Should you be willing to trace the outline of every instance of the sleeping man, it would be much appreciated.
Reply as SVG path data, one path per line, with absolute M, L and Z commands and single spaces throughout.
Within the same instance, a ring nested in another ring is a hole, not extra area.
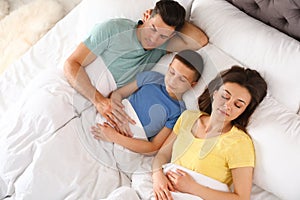
M 144 19 L 138 23 L 127 19 L 113 19 L 96 25 L 89 36 L 82 42 L 66 61 L 64 67 L 65 75 L 71 85 L 94 105 L 100 114 L 113 124 L 116 119 L 112 110 L 111 102 L 100 90 L 95 88 L 91 82 L 84 68 L 92 62 L 99 56 L 102 58 L 108 69 L 111 73 L 118 87 L 122 86 L 134 80 L 135 76 L 138 72 L 150 70 L 160 58 L 168 52 L 177 52 L 186 49 L 198 49 L 208 43 L 208 39 L 204 32 L 190 23 L 185 21 L 185 10 L 178 2 L 170 0 L 162 0 L 157 2 L 155 8 L 147 11 L 144 15 Z M 102 88 L 107 87 L 104 84 Z

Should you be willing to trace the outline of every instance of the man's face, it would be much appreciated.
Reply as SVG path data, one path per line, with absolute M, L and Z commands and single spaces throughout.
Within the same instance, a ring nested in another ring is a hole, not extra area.
M 144 49 L 150 50 L 158 47 L 164 43 L 174 35 L 175 27 L 171 26 L 169 26 L 164 22 L 159 14 L 157 14 L 152 17 L 150 17 L 146 20 L 145 21 L 143 25 L 139 27 L 137 34 L 138 38 Z

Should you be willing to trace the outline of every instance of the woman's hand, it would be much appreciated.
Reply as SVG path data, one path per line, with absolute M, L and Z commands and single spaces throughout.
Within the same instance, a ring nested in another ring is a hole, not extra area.
M 168 171 L 166 175 L 167 177 L 170 181 L 175 190 L 181 192 L 186 193 L 190 193 L 191 186 L 196 183 L 194 179 L 188 174 L 185 172 L 181 170 L 177 169 L 176 172 L 170 171 Z
M 155 198 L 157 200 L 173 200 L 172 196 L 170 191 L 175 191 L 171 183 L 168 179 L 163 173 L 162 170 L 158 170 L 160 171 L 153 172 L 152 178 L 153 180 L 153 187 Z

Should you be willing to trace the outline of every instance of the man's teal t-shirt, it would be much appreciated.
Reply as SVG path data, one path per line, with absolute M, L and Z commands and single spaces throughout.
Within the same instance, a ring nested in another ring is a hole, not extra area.
M 138 40 L 136 32 L 137 23 L 127 19 L 112 19 L 100 24 L 98 24 L 94 27 L 90 35 L 84 40 L 84 44 L 96 55 L 101 57 L 108 68 L 112 74 L 116 82 L 118 87 L 122 86 L 134 80 L 137 73 L 143 71 L 150 70 L 158 61 L 162 56 L 166 54 L 166 43 L 159 47 L 155 49 L 151 50 L 144 50 L 142 46 Z

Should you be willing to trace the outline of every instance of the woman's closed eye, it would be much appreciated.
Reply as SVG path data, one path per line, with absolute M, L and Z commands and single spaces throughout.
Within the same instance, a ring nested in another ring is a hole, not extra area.
M 229 100 L 230 99 L 230 95 L 226 93 L 225 93 L 221 95 L 222 98 L 226 100 Z
M 235 105 L 237 108 L 241 108 L 243 106 L 238 104 L 239 103 L 235 103 Z
M 227 93 L 225 93 L 221 95 L 222 98 L 228 101 L 229 99 L 230 101 L 231 96 Z M 240 108 L 243 106 L 242 103 L 238 102 L 236 102 L 234 103 L 235 107 Z

